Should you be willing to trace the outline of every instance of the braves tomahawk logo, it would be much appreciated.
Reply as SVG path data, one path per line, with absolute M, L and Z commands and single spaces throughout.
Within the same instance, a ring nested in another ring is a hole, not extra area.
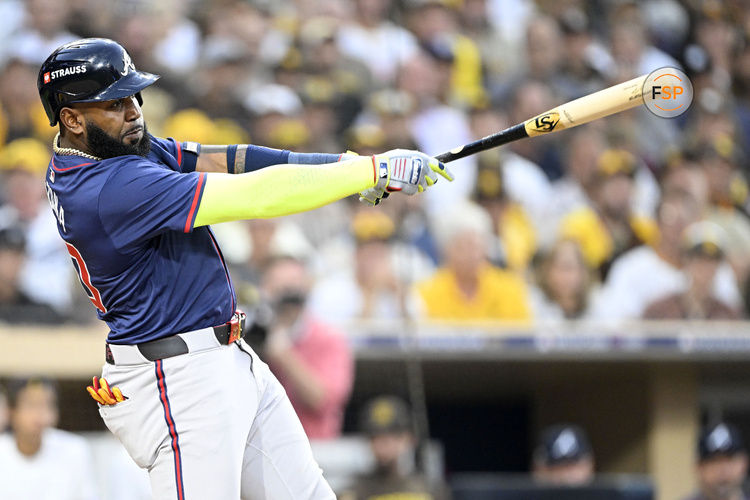
M 127 76 L 131 70 L 136 72 L 136 69 L 129 55 L 126 51 L 123 51 L 123 70 L 121 73 L 122 76 Z

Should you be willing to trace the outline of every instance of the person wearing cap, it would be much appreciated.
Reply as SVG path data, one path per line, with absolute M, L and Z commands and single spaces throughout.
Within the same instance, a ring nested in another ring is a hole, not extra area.
M 612 263 L 618 256 L 631 249 L 644 244 L 651 244 L 656 240 L 657 230 L 653 220 L 634 213 L 631 208 L 634 189 L 634 177 L 637 166 L 637 159 L 626 150 L 610 149 L 603 152 L 598 159 L 592 192 L 594 196 L 591 207 L 583 207 L 568 214 L 561 222 L 559 230 L 560 236 L 576 240 L 580 244 L 589 267 L 599 270 L 600 278 L 605 279 Z
M 52 498 L 60 500 L 94 500 L 98 498 L 91 451 L 83 438 L 55 428 L 59 415 L 57 391 L 53 381 L 42 378 L 13 379 L 9 384 L 9 398 L 11 432 L 0 436 L 0 496 L 5 500 L 18 500 Z
M 430 481 L 414 470 L 414 457 L 416 445 L 410 408 L 402 399 L 394 396 L 379 396 L 367 402 L 360 415 L 359 430 L 368 436 L 374 460 L 374 467 L 370 472 L 356 477 L 351 486 L 339 495 L 339 500 L 377 500 L 395 498 L 401 500 L 447 500 L 449 496 L 448 490 L 442 481 Z
M 673 294 L 653 302 L 644 313 L 645 319 L 694 319 L 733 320 L 740 319 L 739 312 L 718 300 L 713 294 L 712 285 L 719 267 L 725 259 L 724 231 L 714 223 L 702 220 L 686 228 L 682 250 L 684 257 L 683 269 L 688 278 L 688 288 L 683 292 Z
M 43 181 L 50 154 L 49 148 L 43 142 L 30 138 L 21 138 L 13 141 L 0 151 L 0 197 L 6 202 L 0 209 L 0 226 L 17 226 L 23 231 L 25 257 L 20 272 L 18 284 L 23 294 L 33 301 L 53 308 L 61 316 L 69 313 L 73 304 L 73 271 L 70 267 L 70 257 L 63 243 L 58 236 L 54 218 L 50 213 Z
M 699 491 L 684 500 L 746 500 L 750 498 L 743 490 L 743 484 L 747 476 L 748 464 L 747 450 L 739 430 L 732 424 L 725 422 L 720 422 L 703 427 L 698 441 L 696 473 L 699 487 Z
M 25 293 L 22 287 L 22 271 L 27 260 L 25 251 L 26 247 L 26 240 L 23 229 L 17 226 L 0 227 L 0 321 L 12 324 L 27 323 L 54 324 L 62 323 L 65 319 L 50 306 L 36 301 Z
M 612 320 L 641 318 L 650 303 L 672 294 L 683 292 L 688 289 L 688 280 L 682 268 L 685 229 L 692 224 L 699 221 L 701 217 L 701 206 L 690 193 L 677 189 L 664 191 L 657 212 L 657 219 L 659 238 L 653 246 L 642 245 L 623 254 L 614 262 L 603 287 L 596 316 Z M 736 277 L 732 269 L 726 262 L 721 262 L 717 270 L 711 288 L 714 297 L 731 308 L 739 305 L 740 297 Z
M 594 477 L 594 456 L 589 440 L 584 430 L 579 426 L 567 424 L 558 424 L 546 428 L 541 434 L 540 440 L 534 452 L 532 467 L 532 475 L 535 480 L 549 485 L 581 486 L 590 483 Z
M 530 218 L 523 206 L 508 196 L 505 189 L 503 179 L 502 160 L 493 150 L 478 154 L 478 170 L 475 189 L 472 198 L 487 211 L 492 220 L 492 226 L 495 237 L 492 242 L 497 243 L 498 248 L 495 255 L 491 256 L 492 261 L 518 272 L 524 272 L 530 263 L 537 249 L 537 235 Z
M 406 315 L 404 292 L 406 285 L 400 282 L 393 265 L 394 261 L 393 246 L 396 227 L 394 222 L 385 212 L 368 209 L 360 209 L 352 219 L 350 231 L 354 241 L 354 261 L 352 267 L 344 267 L 340 272 L 324 277 L 314 289 L 311 295 L 311 308 L 321 316 L 338 323 L 345 323 L 363 319 L 392 320 L 402 318 Z M 376 274 L 372 269 L 379 269 Z

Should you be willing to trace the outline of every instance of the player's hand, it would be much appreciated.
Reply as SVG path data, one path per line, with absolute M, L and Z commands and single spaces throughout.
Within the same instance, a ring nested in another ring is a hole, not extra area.
M 452 174 L 442 162 L 421 152 L 401 149 L 397 149 L 373 156 L 378 181 L 374 187 L 375 191 L 371 199 L 377 199 L 377 190 L 381 190 L 385 193 L 396 192 L 401 192 L 408 195 L 412 195 L 423 191 L 428 187 L 434 185 L 438 179 L 438 174 L 450 181 L 454 178 Z
M 372 206 L 377 206 L 380 202 L 388 197 L 390 193 L 385 191 L 385 189 L 381 188 L 374 187 L 358 193 L 360 194 L 359 201 L 367 205 Z
M 113 405 L 127 400 L 128 398 L 124 396 L 118 387 L 110 387 L 106 379 L 93 376 L 93 385 L 89 386 L 86 388 L 88 392 L 95 401 L 104 406 Z

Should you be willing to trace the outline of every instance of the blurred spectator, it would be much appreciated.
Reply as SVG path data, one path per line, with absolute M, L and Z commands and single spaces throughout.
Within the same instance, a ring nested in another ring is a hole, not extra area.
M 343 412 L 351 390 L 353 381 L 353 358 L 345 338 L 342 333 L 305 311 L 305 304 L 312 282 L 304 263 L 291 258 L 279 257 L 268 266 L 262 280 L 262 291 L 273 312 L 273 316 L 262 351 L 265 359 L 285 389 L 309 439 L 329 439 L 337 437 L 341 431 Z
M 19 138 L 34 137 L 51 141 L 54 130 L 50 127 L 37 93 L 34 83 L 37 75 L 38 65 L 25 62 L 17 58 L 13 58 L 0 68 L 0 146 Z M 48 158 L 44 163 L 48 163 Z
M 548 84 L 541 81 L 523 79 L 512 87 L 510 94 L 507 98 L 511 103 L 509 115 L 510 124 L 520 123 L 548 110 L 559 103 L 559 99 Z M 508 149 L 531 164 L 523 168 L 544 172 L 544 181 L 557 180 L 562 174 L 562 162 L 559 145 L 560 137 L 551 136 L 540 137 L 538 141 L 516 141 L 508 145 Z M 537 189 L 544 189 L 539 179 Z M 501 100 L 501 104 L 505 106 L 505 100 Z M 535 210 L 530 213 L 536 213 L 540 210 Z M 518 201 L 522 201 L 519 196 Z
M 249 77 L 248 66 L 251 70 L 253 66 L 248 47 L 239 40 L 226 36 L 209 36 L 203 44 L 199 67 L 195 78 L 191 79 L 187 82 L 191 91 L 193 99 L 193 103 L 185 103 L 199 108 L 213 118 L 228 118 L 243 123 L 246 118 L 246 112 L 242 105 L 243 99 L 247 97 L 245 92 L 249 84 Z
M 411 135 L 420 150 L 437 154 L 455 146 L 467 143 L 472 139 L 472 133 L 466 113 L 449 103 L 450 82 L 452 55 L 444 52 L 418 50 L 401 69 L 398 76 L 398 89 L 413 95 L 416 100 L 417 107 L 411 121 Z M 476 159 L 471 156 L 452 162 L 451 168 L 461 172 L 452 183 L 444 183 L 439 194 L 432 195 L 427 191 L 425 199 L 428 210 L 445 210 L 452 204 L 468 199 L 475 183 L 476 169 Z
M 602 292 L 601 313 L 604 317 L 611 319 L 636 319 L 641 317 L 650 303 L 666 296 L 686 290 L 688 286 L 687 279 L 681 268 L 682 264 L 682 243 L 685 229 L 691 224 L 700 220 L 700 207 L 690 195 L 679 191 L 665 192 L 657 213 L 657 221 L 659 229 L 659 239 L 653 247 L 643 245 L 625 253 L 614 262 Z M 712 284 L 714 296 L 723 303 L 732 308 L 737 308 L 741 300 L 735 276 L 730 266 L 724 263 L 720 265 Z
M 57 225 L 45 195 L 43 180 L 50 155 L 48 148 L 36 139 L 16 139 L 0 151 L 0 172 L 3 176 L 0 191 L 7 204 L 0 206 L 0 225 L 18 225 L 24 232 L 26 258 L 20 271 L 19 286 L 21 292 L 34 302 L 48 305 L 61 314 L 69 313 L 72 303 L 73 268 L 70 264 L 70 257 L 63 242 L 57 233 Z
M 49 379 L 35 379 L 13 380 L 9 385 L 10 418 L 12 432 L 0 436 L 0 493 L 5 500 L 26 500 L 32 496 L 39 499 L 52 498 L 62 500 L 88 500 L 98 498 L 95 489 L 97 479 L 94 474 L 92 458 L 87 444 L 83 438 L 54 428 L 58 418 L 58 404 L 56 387 Z
M 739 280 L 744 281 L 750 272 L 750 257 L 747 251 L 750 246 L 750 201 L 748 182 L 738 168 L 747 161 L 738 147 L 729 137 L 723 136 L 717 138 L 710 144 L 699 150 L 699 161 L 705 173 L 708 184 L 710 206 L 706 218 L 720 226 L 726 232 L 726 258 L 733 268 Z
M 374 469 L 370 472 L 355 478 L 351 487 L 340 494 L 338 498 L 342 500 L 363 500 L 379 498 L 389 498 L 431 500 L 446 500 L 450 497 L 448 488 L 442 482 L 434 483 L 415 471 L 415 449 L 416 445 L 410 411 L 405 402 L 393 396 L 381 396 L 369 401 L 364 408 L 360 417 L 359 430 L 369 437 L 370 445 L 375 461 Z
M 518 205 L 529 219 L 533 226 L 534 232 L 539 235 L 541 228 L 547 228 L 543 225 L 547 215 L 544 211 L 551 198 L 549 181 L 542 170 L 535 164 L 523 157 L 504 148 L 490 150 L 483 152 L 479 155 L 474 155 L 479 169 L 498 169 L 502 175 L 502 190 L 509 200 Z M 470 119 L 472 136 L 477 139 L 494 133 L 505 128 L 509 125 L 507 117 L 493 108 L 485 107 L 478 107 L 471 110 Z M 483 182 L 480 176 L 489 174 L 478 171 L 472 191 L 480 187 Z
M 606 83 L 614 68 L 614 62 L 611 56 L 604 46 L 596 41 L 589 18 L 582 9 L 573 7 L 566 10 L 562 15 L 559 21 L 563 36 L 562 55 L 562 67 L 556 78 L 558 79 L 557 88 L 563 101 L 568 101 L 607 87 Z
M 325 263 L 326 269 L 311 293 L 310 308 L 320 316 L 338 323 L 364 319 L 375 320 L 394 320 L 406 317 L 405 295 L 412 281 L 429 275 L 433 268 L 427 257 L 412 243 L 399 236 L 393 210 L 359 208 L 354 211 L 349 233 L 345 239 L 333 241 L 320 251 L 331 261 Z
M 498 248 L 491 249 L 490 260 L 494 263 L 520 273 L 526 270 L 537 249 L 536 240 L 536 233 L 529 217 L 521 204 L 509 198 L 504 191 L 502 166 L 498 151 L 488 151 L 478 154 L 478 160 L 479 166 L 476 186 L 473 199 L 490 214 L 494 236 L 492 243 L 496 243 Z
M 600 277 L 605 280 L 612 262 L 625 252 L 640 245 L 653 243 L 656 238 L 656 228 L 653 221 L 632 212 L 632 200 L 634 189 L 634 177 L 637 167 L 636 158 L 626 151 L 609 149 L 598 157 L 596 172 L 592 180 L 591 192 L 593 195 L 591 207 L 583 207 L 568 214 L 561 222 L 559 233 L 562 237 L 573 239 L 579 243 L 589 266 L 598 270 Z
M 25 238 L 22 230 L 16 226 L 0 228 L 0 322 L 5 322 L 13 324 L 24 323 L 32 323 L 57 324 L 63 322 L 64 318 L 48 305 L 38 303 L 24 294 L 20 287 L 21 272 L 26 261 L 25 252 Z
M 6 430 L 8 426 L 10 415 L 9 417 L 8 398 L 7 393 L 3 385 L 0 385 L 0 435 L 2 435 Z
M 466 107 L 478 105 L 486 99 L 486 94 L 482 86 L 482 62 L 480 52 L 473 40 L 462 33 L 459 24 L 459 4 L 451 0 L 407 0 L 407 26 L 416 37 L 421 46 L 429 52 L 441 54 L 450 64 L 450 88 L 448 100 L 455 105 Z
M 2 63 L 2 55 L 16 57 L 29 64 L 36 65 L 41 65 L 46 56 L 62 45 L 79 37 L 67 31 L 66 25 L 70 11 L 68 0 L 26 0 L 24 4 L 26 9 L 23 27 L 9 39 L 9 44 L 0 50 L 0 63 Z
M 540 257 L 536 274 L 536 286 L 530 289 L 530 300 L 533 319 L 540 320 L 581 319 L 591 316 L 592 303 L 596 300 L 599 292 L 595 284 L 592 271 L 587 265 L 580 247 L 576 241 L 564 238 Z
M 637 2 L 631 1 L 626 1 L 614 7 L 609 24 L 609 32 L 611 40 L 612 52 L 615 61 L 616 73 L 614 80 L 618 82 L 628 80 L 663 67 L 680 67 L 676 60 L 651 44 L 650 36 Z
M 443 264 L 432 277 L 416 285 L 417 310 L 425 318 L 437 320 L 528 320 L 530 315 L 526 286 L 522 279 L 512 272 L 501 269 L 488 262 L 488 251 L 492 236 L 492 222 L 490 217 L 480 206 L 467 202 L 454 208 L 440 218 L 439 225 L 436 229 L 443 259 Z
M 534 479 L 542 483 L 565 486 L 581 486 L 591 482 L 594 477 L 594 457 L 592 449 L 585 431 L 578 426 L 566 424 L 559 424 L 548 427 L 541 433 L 541 437 L 533 456 L 532 473 Z
M 413 34 L 388 20 L 388 16 L 392 0 L 356 0 L 355 14 L 354 18 L 340 28 L 337 40 L 340 51 L 346 55 L 360 61 L 368 67 L 372 75 L 378 84 L 385 85 L 393 82 L 402 66 L 414 55 L 417 49 L 417 43 Z
M 649 305 L 644 314 L 644 319 L 739 319 L 739 313 L 713 297 L 713 284 L 718 268 L 724 260 L 725 235 L 722 229 L 711 222 L 704 221 L 693 224 L 687 228 L 683 246 L 684 258 L 683 265 L 688 281 L 687 291 L 668 296 Z
M 697 453 L 697 466 L 696 470 L 699 487 L 699 491 L 684 500 L 745 500 L 749 497 L 743 492 L 743 484 L 747 476 L 748 462 L 747 450 L 741 435 L 736 427 L 726 422 L 720 422 L 715 424 L 704 427 L 698 440 Z
M 416 103 L 413 96 L 407 92 L 390 89 L 386 89 L 372 94 L 369 100 L 369 109 L 376 115 L 381 128 L 384 134 L 384 149 L 394 148 L 417 149 L 410 128 L 410 120 L 416 108 Z M 359 149 L 355 149 L 358 153 L 363 154 Z
M 303 108 L 302 101 L 295 91 L 288 87 L 276 84 L 267 84 L 253 89 L 244 101 L 245 108 L 253 115 L 251 134 L 254 142 L 269 147 L 306 151 L 310 138 L 310 133 L 305 122 L 301 120 Z

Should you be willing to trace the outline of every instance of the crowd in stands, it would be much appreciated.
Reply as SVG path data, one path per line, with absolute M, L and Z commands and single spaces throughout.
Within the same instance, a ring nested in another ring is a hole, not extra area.
M 127 48 L 138 68 L 162 75 L 160 83 L 144 92 L 144 112 L 151 134 L 210 144 L 250 143 L 298 151 L 374 153 L 403 146 L 437 154 L 530 117 L 563 102 L 667 65 L 683 68 L 691 78 L 695 93 L 690 111 L 675 119 L 661 119 L 640 108 L 552 136 L 521 141 L 454 162 L 455 180 L 418 197 L 387 200 L 381 207 L 367 208 L 351 198 L 313 212 L 274 221 L 252 221 L 215 228 L 235 271 L 235 283 L 245 304 L 253 307 L 262 295 L 260 280 L 269 264 L 282 255 L 303 262 L 311 276 L 309 309 L 341 325 L 361 319 L 511 320 L 738 319 L 747 316 L 750 274 L 750 232 L 747 145 L 750 132 L 750 11 L 740 3 L 693 0 L 688 2 L 479 0 L 289 0 L 276 2 L 227 0 L 163 1 L 9 0 L 0 6 L 0 212 L 0 318 L 7 322 L 82 323 L 94 318 L 54 224 L 42 183 L 55 130 L 47 125 L 35 86 L 39 64 L 60 44 L 85 36 L 115 38 Z
M 111 37 L 126 47 L 138 69 L 161 74 L 161 81 L 143 92 L 146 122 L 152 135 L 208 144 L 250 143 L 293 151 L 372 154 L 396 148 L 413 148 L 436 155 L 524 120 L 564 102 L 665 66 L 681 67 L 691 78 L 695 96 L 689 111 L 675 119 L 662 119 L 643 109 L 634 109 L 560 134 L 520 141 L 451 163 L 456 179 L 414 197 L 391 197 L 378 207 L 367 207 L 352 197 L 315 211 L 279 219 L 224 224 L 214 228 L 229 263 L 239 300 L 252 314 L 254 330 L 248 333 L 285 386 L 310 438 L 336 437 L 352 386 L 354 358 L 345 337 L 352 322 L 404 320 L 544 322 L 578 318 L 598 321 L 681 319 L 741 320 L 750 314 L 750 12 L 745 2 L 708 0 L 220 0 L 4 0 L 0 9 L 0 323 L 88 324 L 96 320 L 49 208 L 43 182 L 56 129 L 49 127 L 36 90 L 38 68 L 59 45 L 83 37 Z M 10 419 L 15 434 L 0 435 L 0 452 L 14 460 L 0 469 L 0 477 L 32 475 L 60 442 L 69 454 L 81 448 L 73 437 L 49 431 L 57 417 L 54 383 L 42 380 L 11 388 L 8 407 L 0 391 L 0 431 Z M 413 437 L 399 402 L 387 399 L 367 405 L 362 426 L 383 463 L 344 498 L 363 498 L 368 486 L 384 484 L 379 474 L 396 474 L 401 454 L 413 452 Z M 722 424 L 706 429 L 699 443 L 698 472 L 703 498 L 714 498 L 711 488 L 739 488 L 747 469 L 746 449 L 733 427 Z M 542 481 L 572 475 L 587 482 L 594 469 L 594 454 L 581 428 L 560 425 L 543 434 L 531 468 Z M 393 483 L 420 489 L 422 479 L 395 476 Z M 26 404 L 42 412 L 43 419 L 26 424 Z M 83 451 L 64 464 L 88 467 Z M 441 499 L 443 484 L 423 486 Z M 79 476 L 58 471 L 59 480 L 75 481 Z

